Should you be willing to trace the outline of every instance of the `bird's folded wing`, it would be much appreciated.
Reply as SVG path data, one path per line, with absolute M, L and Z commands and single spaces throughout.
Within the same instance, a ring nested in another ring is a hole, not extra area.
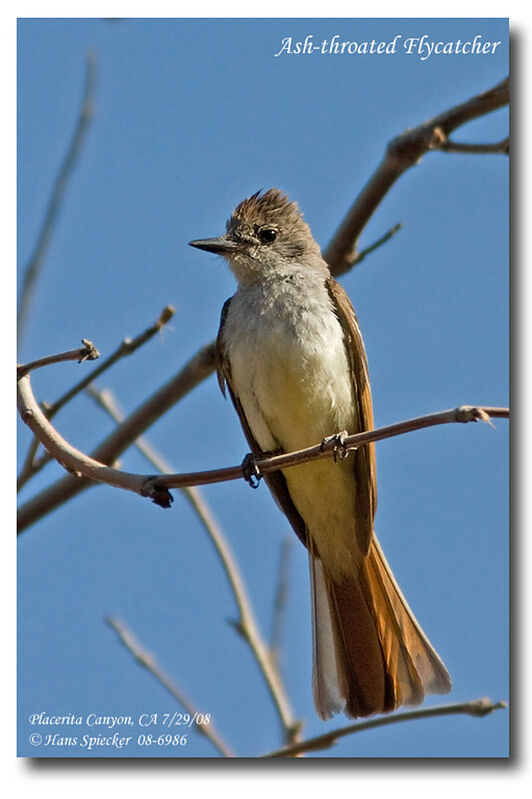
M 229 388 L 229 393 L 252 453 L 260 456 L 262 452 L 250 428 L 241 404 L 232 384 L 230 364 L 225 354 L 222 333 L 231 300 L 229 298 L 223 306 L 220 325 L 216 343 L 218 380 L 222 391 L 225 396 L 225 385 Z M 279 507 L 284 512 L 296 534 L 303 544 L 307 547 L 307 534 L 305 525 L 290 496 L 284 476 L 280 470 L 264 474 L 264 479 Z

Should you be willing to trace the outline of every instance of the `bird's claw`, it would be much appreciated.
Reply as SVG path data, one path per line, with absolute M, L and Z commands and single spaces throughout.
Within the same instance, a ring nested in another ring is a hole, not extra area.
M 243 460 L 242 465 L 243 474 L 245 479 L 251 487 L 255 489 L 259 486 L 262 475 L 257 465 L 257 460 L 259 459 L 254 453 L 248 453 Z
M 332 450 L 334 462 L 336 463 L 347 458 L 350 451 L 345 444 L 345 440 L 348 436 L 348 432 L 344 430 L 336 434 L 327 437 L 322 440 L 321 445 L 322 452 Z

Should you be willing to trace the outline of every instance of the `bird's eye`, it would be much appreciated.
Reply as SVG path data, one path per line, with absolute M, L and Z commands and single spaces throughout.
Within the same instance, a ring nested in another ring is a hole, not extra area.
M 277 230 L 273 228 L 264 228 L 258 231 L 258 235 L 261 242 L 268 244 L 272 243 L 276 238 L 278 234 Z

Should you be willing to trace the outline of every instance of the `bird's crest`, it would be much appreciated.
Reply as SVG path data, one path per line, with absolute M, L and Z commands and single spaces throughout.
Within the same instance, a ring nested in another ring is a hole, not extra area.
M 248 198 L 244 199 L 236 208 L 227 224 L 228 231 L 234 227 L 243 225 L 247 226 L 273 224 L 278 224 L 282 222 L 285 227 L 307 225 L 303 221 L 301 213 L 296 202 L 292 202 L 280 189 L 272 188 L 267 191 L 260 190 Z

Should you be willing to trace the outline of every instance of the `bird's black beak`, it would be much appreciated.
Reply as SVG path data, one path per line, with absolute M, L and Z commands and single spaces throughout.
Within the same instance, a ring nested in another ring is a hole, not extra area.
M 234 252 L 237 248 L 236 243 L 224 236 L 217 238 L 212 238 L 190 241 L 189 245 L 205 251 L 217 254 L 226 255 Z

